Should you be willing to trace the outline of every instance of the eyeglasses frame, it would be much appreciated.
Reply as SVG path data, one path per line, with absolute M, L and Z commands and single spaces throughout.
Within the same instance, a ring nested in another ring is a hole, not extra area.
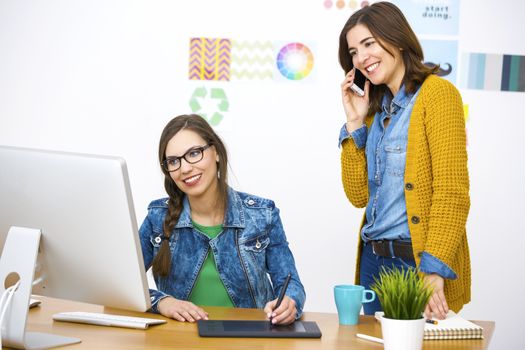
M 187 150 L 182 156 L 178 156 L 168 157 L 161 162 L 161 165 L 165 171 L 169 172 L 173 172 L 176 171 L 180 169 L 182 165 L 182 159 L 183 159 L 189 164 L 195 164 L 201 161 L 204 157 L 204 151 L 212 146 L 212 144 L 207 144 L 203 146 L 201 146 L 193 147 Z M 186 157 L 189 153 L 193 151 L 197 151 L 197 150 L 201 152 L 201 157 L 199 160 L 195 161 L 191 161 L 186 158 Z M 179 161 L 179 165 L 176 169 L 170 170 L 168 168 L 168 163 L 167 165 L 168 160 L 177 160 Z

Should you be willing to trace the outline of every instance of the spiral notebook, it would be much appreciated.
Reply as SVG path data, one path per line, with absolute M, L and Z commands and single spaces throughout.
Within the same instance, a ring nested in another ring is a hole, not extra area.
M 463 318 L 452 311 L 449 311 L 445 320 L 437 320 L 437 325 L 425 323 L 424 340 L 434 340 L 457 339 L 483 339 L 483 328 L 476 324 Z M 384 312 L 376 312 L 375 317 L 379 322 Z
M 460 339 L 483 339 L 483 328 L 476 324 L 463 318 L 452 311 L 449 311 L 445 320 L 437 320 L 438 324 L 436 325 L 427 323 L 425 324 L 424 337 L 425 340 Z

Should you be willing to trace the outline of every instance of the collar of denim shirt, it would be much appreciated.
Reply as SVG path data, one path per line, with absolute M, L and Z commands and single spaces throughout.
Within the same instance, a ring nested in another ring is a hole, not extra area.
M 230 187 L 228 187 L 228 194 L 227 209 L 225 215 L 225 221 L 222 227 L 234 227 L 245 228 L 244 211 L 241 199 L 237 193 Z M 191 220 L 191 210 L 188 198 L 186 195 L 183 200 L 183 208 L 178 221 L 175 228 L 189 227 L 189 228 L 193 227 Z
M 397 114 L 398 110 L 401 108 L 405 109 L 409 104 L 414 94 L 415 93 L 407 93 L 405 88 L 405 84 L 403 84 L 396 95 L 392 98 L 391 92 L 385 95 L 382 100 L 382 109 L 385 115 L 393 116 Z

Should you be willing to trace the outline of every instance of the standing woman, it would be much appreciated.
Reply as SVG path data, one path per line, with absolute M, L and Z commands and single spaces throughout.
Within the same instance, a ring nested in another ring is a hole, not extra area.
M 357 283 L 369 288 L 383 267 L 417 267 L 434 291 L 425 311 L 427 318 L 432 314 L 442 320 L 450 308 L 458 312 L 470 299 L 471 276 L 469 252 L 465 227 L 470 205 L 465 126 L 462 102 L 459 92 L 451 83 L 435 75 L 439 68 L 424 66 L 421 46 L 402 12 L 391 2 L 378 2 L 357 11 L 348 20 L 341 32 L 339 46 L 339 61 L 346 75 L 341 87 L 346 122 L 340 133 L 342 176 L 345 193 L 352 204 L 358 208 L 367 207 L 360 229 L 356 275 Z M 350 90 L 357 69 L 367 78 L 364 88 L 364 97 Z M 377 300 L 373 303 L 364 304 L 365 314 L 372 314 L 382 308 Z
M 160 138 L 159 151 L 159 160 L 164 177 L 164 186 L 169 197 L 153 201 L 149 206 L 147 216 L 140 229 L 141 244 L 146 269 L 152 268 L 158 290 L 150 290 L 153 311 L 177 320 L 192 322 L 209 317 L 201 306 L 214 306 L 256 308 L 264 309 L 273 324 L 290 324 L 301 316 L 305 298 L 305 292 L 299 278 L 277 209 L 273 201 L 237 191 L 227 185 L 227 171 L 228 165 L 226 148 L 220 138 L 203 118 L 197 115 L 181 115 L 171 120 L 165 127 Z M 280 306 L 276 308 L 276 296 L 280 292 L 289 272 L 291 277 L 285 296 Z

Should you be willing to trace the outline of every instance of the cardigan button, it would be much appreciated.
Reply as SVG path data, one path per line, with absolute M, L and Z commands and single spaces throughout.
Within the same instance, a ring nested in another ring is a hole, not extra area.
M 414 187 L 412 183 L 406 183 L 405 187 L 407 191 L 408 190 L 413 190 Z
M 421 258 L 423 254 L 423 252 L 421 251 L 417 253 L 417 256 Z
M 420 218 L 417 216 L 412 216 L 411 221 L 413 224 L 417 224 L 420 223 Z

